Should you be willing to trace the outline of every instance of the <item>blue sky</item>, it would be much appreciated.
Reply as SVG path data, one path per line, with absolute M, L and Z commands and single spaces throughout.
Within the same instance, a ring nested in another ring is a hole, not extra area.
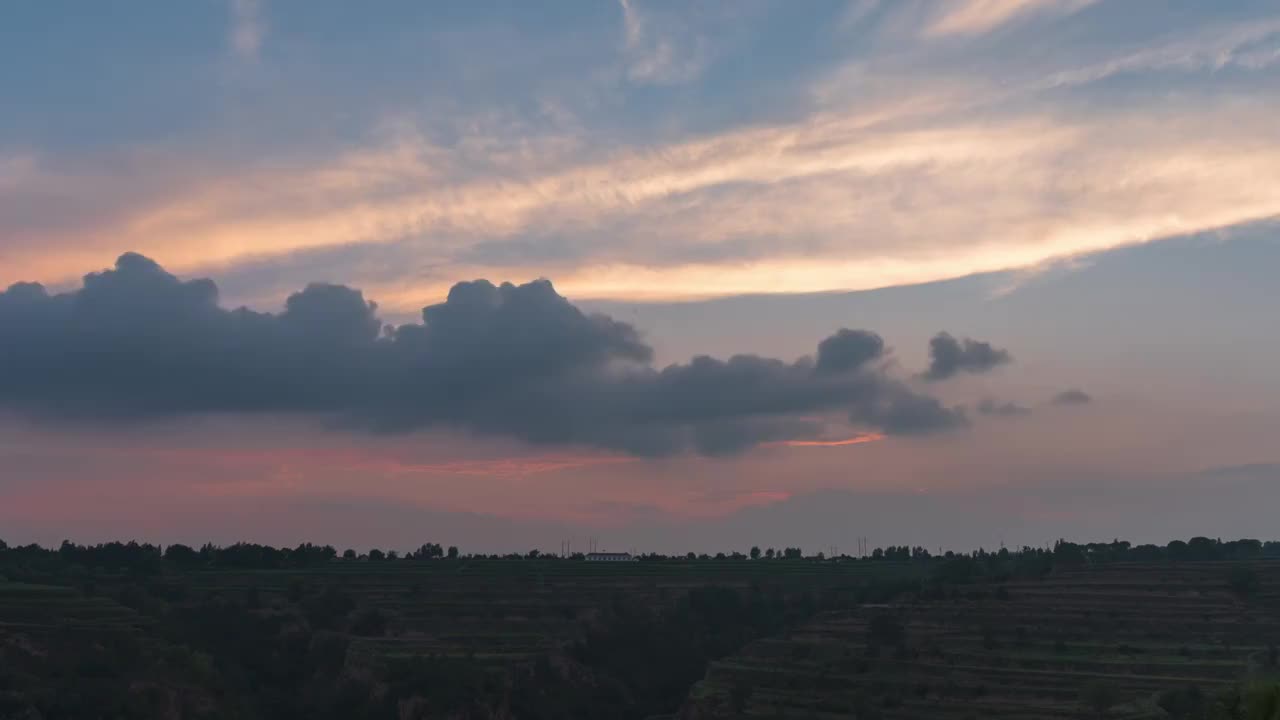
M 67 291 L 126 251 L 140 252 L 183 278 L 213 277 L 223 305 L 274 311 L 310 281 L 359 287 L 389 323 L 414 322 L 458 280 L 551 281 L 572 302 L 637 326 L 661 365 L 745 351 L 790 361 L 841 326 L 875 330 L 891 345 L 893 377 L 970 414 L 976 427 L 957 436 L 831 448 L 851 461 L 874 453 L 876 480 L 831 476 L 831 455 L 631 462 L 536 472 L 582 508 L 560 512 L 495 476 L 462 490 L 438 464 L 543 452 L 484 437 L 444 443 L 434 430 L 395 439 L 395 455 L 422 475 L 417 487 L 385 468 L 361 503 L 629 527 L 628 543 L 666 536 L 617 508 L 647 508 L 668 523 L 727 513 L 818 492 L 909 492 L 953 461 L 965 492 L 1039 487 L 1046 477 L 1130 483 L 1162 473 L 1178 484 L 1215 468 L 1280 464 L 1266 436 L 1280 431 L 1275 268 L 1280 267 L 1280 10 L 1266 1 L 1024 0 L 462 3 L 211 0 L 104 5 L 52 1 L 8 6 L 0 16 L 0 285 L 29 280 Z M 90 480 L 61 454 L 110 429 L 37 426 L 11 421 L 40 439 L 0 471 L 0 496 L 41 508 Z M 1009 366 L 927 387 L 915 379 L 937 331 L 986 340 L 1013 353 Z M 354 497 L 339 475 L 303 464 L 278 488 L 279 462 L 246 463 L 247 487 L 308 502 Z M 189 452 L 192 476 L 221 478 L 196 430 L 129 437 L 125 445 Z M 254 417 L 285 455 L 332 442 L 332 428 Z M 1055 408 L 1048 398 L 1077 386 L 1095 398 L 1086 408 Z M 1026 406 L 1023 417 L 979 417 L 982 400 Z M 230 425 L 212 434 L 221 453 L 252 445 Z M 387 440 L 341 436 L 363 453 Z M 1195 436 L 1199 455 L 1166 450 Z M 1229 512 L 1206 521 L 1228 535 Z M 758 460 L 742 488 L 729 479 Z M 203 495 L 179 486 L 174 504 Z M 99 532 L 130 526 L 106 518 Z
M 1277 213 L 1274 108 L 1279 21 L 1268 3 L 1015 2 L 808 3 L 800 9 L 769 3 L 378 4 L 237 2 L 139 5 L 125 13 L 47 3 L 23 5 L 5 25 L 0 80 L 11 109 L 0 122 L 0 177 L 6 185 L 4 280 L 67 281 L 110 262 L 123 244 L 179 270 L 229 275 L 254 266 L 268 268 L 241 290 L 245 301 L 271 302 L 322 268 L 409 312 L 462 276 L 551 277 L 576 297 L 691 297 L 749 292 L 862 289 L 1007 269 L 1263 219 Z

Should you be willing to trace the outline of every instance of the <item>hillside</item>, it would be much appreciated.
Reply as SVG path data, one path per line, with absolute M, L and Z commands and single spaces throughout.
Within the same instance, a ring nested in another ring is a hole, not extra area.
M 208 656 L 168 643 L 156 633 L 155 621 L 106 598 L 87 596 L 71 588 L 0 581 L 0 718 L 30 720 L 62 718 L 225 718 L 239 715 L 239 702 L 224 696 L 222 684 Z
M 1173 714 L 1160 707 L 1206 704 L 1215 691 L 1230 687 L 1249 672 L 1276 665 L 1276 643 L 1280 641 L 1280 563 L 1114 563 L 1086 569 L 1056 570 L 1045 578 L 952 588 L 944 597 L 911 597 L 889 604 L 866 604 L 820 614 L 793 631 L 751 643 L 740 653 L 712 664 L 704 680 L 695 686 L 680 716 L 685 720 L 760 718 L 931 720 L 974 718 L 1010 720 L 1193 717 Z
M 465 556 L 433 546 L 409 555 L 343 553 L 309 544 L 293 549 L 250 545 L 161 548 L 136 544 L 0 548 L 0 654 L 0 718 L 28 720 L 95 718 L 221 718 L 251 720 L 647 720 L 946 718 L 1207 718 L 1199 711 L 1252 676 L 1273 672 L 1280 629 L 1280 565 L 1274 544 L 1200 539 L 1157 547 L 1117 543 L 932 556 L 918 548 L 877 549 L 867 558 L 804 557 L 797 548 L 759 557 L 649 556 L 640 562 L 604 563 L 546 556 Z

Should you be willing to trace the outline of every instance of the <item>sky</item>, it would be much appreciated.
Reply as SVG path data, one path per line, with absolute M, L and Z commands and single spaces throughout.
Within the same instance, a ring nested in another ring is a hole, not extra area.
M 1280 492 L 1280 342 L 1275 317 L 1280 291 L 1280 8 L 1270 1 L 1022 0 L 606 1 L 351 4 L 326 0 L 145 0 L 120 8 L 52 0 L 6 7 L 0 26 L 0 459 L 0 537 L 7 541 L 308 542 L 404 549 L 435 541 L 473 551 L 556 550 L 564 540 L 637 551 L 744 550 L 753 544 L 853 551 L 858 541 L 961 549 L 1120 537 L 1147 543 L 1194 535 L 1269 537 Z

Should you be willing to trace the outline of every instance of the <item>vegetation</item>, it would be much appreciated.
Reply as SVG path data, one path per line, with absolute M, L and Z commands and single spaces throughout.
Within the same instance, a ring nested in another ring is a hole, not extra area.
M 981 717 L 1274 718 L 1276 686 L 1264 680 L 1276 670 L 1277 544 L 1199 539 L 1159 547 L 1109 543 L 933 555 L 921 548 L 886 548 L 864 558 L 807 556 L 798 547 L 716 555 L 644 556 L 637 563 L 597 563 L 532 553 L 480 557 L 429 542 L 410 552 L 339 550 L 326 546 L 279 548 L 251 544 L 159 547 L 140 543 L 0 547 L 0 718 L 584 718 L 766 718 L 963 717 L 977 707 Z
M 1019 576 L 999 567 L 978 579 L 968 572 L 960 582 L 939 579 L 958 576 L 954 565 L 945 561 L 915 590 L 905 589 L 888 602 L 860 603 L 820 613 L 786 633 L 752 642 L 736 655 L 714 663 L 692 693 L 687 718 L 977 718 L 991 719 L 1094 718 L 1223 720 L 1265 717 L 1276 668 L 1274 639 L 1280 636 L 1280 562 L 1261 560 L 1245 561 L 1253 579 L 1247 597 L 1235 591 L 1240 561 L 1132 562 L 1054 566 L 1046 574 Z M 752 689 L 745 702 L 740 699 L 742 686 Z

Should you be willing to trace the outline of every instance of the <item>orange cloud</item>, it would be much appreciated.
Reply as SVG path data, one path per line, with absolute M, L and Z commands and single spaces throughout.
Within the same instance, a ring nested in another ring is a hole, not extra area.
M 19 280 L 63 281 L 108 262 L 124 248 L 142 252 L 181 272 L 204 272 L 306 250 L 391 242 L 413 235 L 431 239 L 406 246 L 405 264 L 434 268 L 430 274 L 376 271 L 338 279 L 360 285 L 385 308 L 411 312 L 444 295 L 453 280 L 464 277 L 553 278 L 568 296 L 599 298 L 658 299 L 872 288 L 927 282 L 982 272 L 1031 267 L 1051 261 L 1280 215 L 1280 156 L 1271 127 L 1275 104 L 1265 99 L 1194 105 L 1164 113 L 1109 112 L 1092 117 L 1046 112 L 964 123 L 929 105 L 934 123 L 901 125 L 901 118 L 839 106 L 794 123 L 732 131 L 658 147 L 593 154 L 534 139 L 533 160 L 504 167 L 500 176 L 472 180 L 461 168 L 465 159 L 420 140 L 317 158 L 296 170 L 250 168 L 186 185 L 169 196 L 145 195 L 89 229 L 36 230 L 2 227 L 15 241 L 0 253 L 0 286 Z M 531 233 L 587 234 L 596 250 L 575 258 L 484 259 L 472 251 Z M 92 196 L 95 188 L 127 179 L 54 175 L 27 161 L 0 166 L 0 185 Z M 759 257 L 688 253 L 688 247 L 732 249 L 735 238 L 771 236 L 811 238 L 803 251 L 785 242 Z M 1067 71 L 1036 83 L 1071 84 L 1141 62 L 1174 63 L 1163 54 Z M 994 3 L 982 17 L 1000 19 L 1013 3 Z M 254 302 L 276 302 L 269 287 Z
M 1096 0 L 952 0 L 942 5 L 944 10 L 924 31 L 925 36 L 934 37 L 954 35 L 975 35 L 989 32 L 1020 18 L 1037 13 L 1050 13 L 1058 15 L 1070 15 L 1096 2 Z
M 879 433 L 868 433 L 854 436 L 849 438 L 834 440 L 795 440 L 781 441 L 767 444 L 772 446 L 795 447 L 830 447 L 843 446 L 867 443 L 883 440 L 885 436 Z

